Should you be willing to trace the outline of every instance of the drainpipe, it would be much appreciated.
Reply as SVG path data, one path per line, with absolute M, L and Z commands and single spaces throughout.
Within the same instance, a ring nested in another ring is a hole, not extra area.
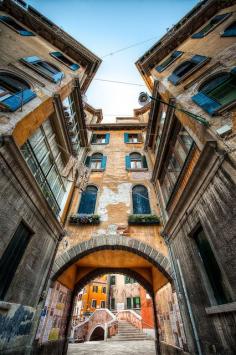
M 198 354 L 201 355 L 203 354 L 201 348 L 200 340 L 198 336 L 198 332 L 197 331 L 195 322 L 192 310 L 188 295 L 185 283 L 182 272 L 181 266 L 179 262 L 179 259 L 177 259 L 177 263 L 179 271 L 180 278 L 184 294 L 186 302 L 189 315 L 193 331 L 194 337 L 196 343 Z

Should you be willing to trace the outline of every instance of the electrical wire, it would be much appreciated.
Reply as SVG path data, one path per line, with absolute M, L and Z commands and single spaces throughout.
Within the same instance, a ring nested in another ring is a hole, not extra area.
M 119 53 L 134 47 L 148 42 L 154 39 L 159 38 L 159 36 L 154 36 L 156 37 L 152 37 L 143 41 L 137 42 L 133 44 L 119 49 L 112 52 L 108 53 L 103 56 L 101 56 L 102 59 L 106 57 L 111 56 L 115 54 Z
M 136 86 L 140 86 L 144 87 L 147 85 L 142 84 L 134 83 L 119 81 L 104 79 L 99 78 L 95 78 L 94 80 L 106 82 L 115 83 L 129 85 Z

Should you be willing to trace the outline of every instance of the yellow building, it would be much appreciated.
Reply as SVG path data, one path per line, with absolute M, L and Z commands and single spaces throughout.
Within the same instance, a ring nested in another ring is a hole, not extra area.
M 82 300 L 82 307 L 81 314 L 82 316 L 86 316 L 90 314 L 96 310 L 97 309 L 102 308 L 106 308 L 107 296 L 107 275 L 104 275 L 93 280 L 93 281 L 86 285 L 83 291 Z

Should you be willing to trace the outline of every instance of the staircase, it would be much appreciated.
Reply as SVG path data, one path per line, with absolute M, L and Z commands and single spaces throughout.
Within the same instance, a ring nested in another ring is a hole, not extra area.
M 146 340 L 153 340 L 152 337 L 148 336 L 149 335 L 144 334 L 142 330 L 138 329 L 128 322 L 123 320 L 119 320 L 118 323 L 118 332 L 116 335 L 109 339 L 111 341 L 126 341 Z

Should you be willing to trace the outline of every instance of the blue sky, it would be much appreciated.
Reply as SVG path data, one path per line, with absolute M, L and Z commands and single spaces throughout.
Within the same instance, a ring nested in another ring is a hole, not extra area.
M 152 40 L 116 54 L 104 58 L 95 78 L 129 82 L 142 85 L 144 84 L 140 75 L 134 64 L 137 59 L 162 36 L 166 33 L 166 29 L 172 26 L 194 6 L 200 1 L 196 0 L 28 0 L 27 3 L 33 6 L 101 58 L 107 54 L 142 41 L 152 38 Z M 104 121 L 114 121 L 114 116 L 131 116 L 133 112 L 133 108 L 139 107 L 138 100 L 138 95 L 140 91 L 146 91 L 145 86 L 135 86 L 111 83 L 94 80 L 86 93 L 89 103 L 96 108 L 103 108 Z

